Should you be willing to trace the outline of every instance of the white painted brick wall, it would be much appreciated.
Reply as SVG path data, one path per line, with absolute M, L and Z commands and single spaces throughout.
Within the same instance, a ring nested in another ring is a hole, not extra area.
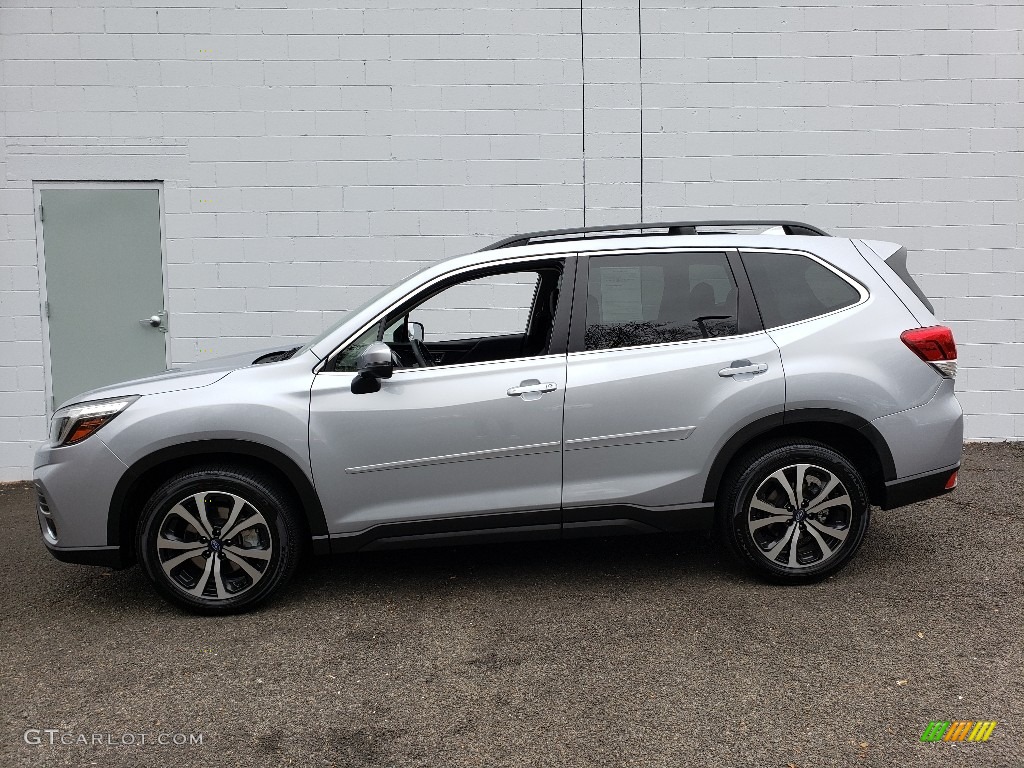
M 1022 190 L 1024 175 L 1024 8 L 1018 0 L 861 4 L 776 0 L 688 3 L 616 0 L 399 0 L 341 8 L 326 2 L 240 2 L 241 8 L 140 2 L 128 7 L 92 0 L 4 0 L 0 20 L 0 481 L 28 477 L 33 447 L 44 434 L 43 360 L 32 187 L 33 180 L 163 179 L 173 358 L 175 364 L 307 335 L 375 289 L 435 259 L 462 252 L 515 231 L 616 221 L 732 215 L 804 218 L 842 235 L 892 239 L 912 249 L 911 267 L 960 341 L 962 372 L 958 379 L 971 439 L 1024 438 L 1024 296 Z
M 1024 209 L 1020 203 L 1024 189 L 1024 7 L 1018 2 L 884 4 L 752 2 L 695 5 L 643 0 L 644 220 L 712 217 L 727 207 L 731 215 L 760 217 L 767 213 L 811 221 L 837 234 L 902 242 L 912 253 L 910 266 L 943 320 L 955 328 L 962 368 L 957 384 L 967 416 L 968 439 L 1024 438 Z

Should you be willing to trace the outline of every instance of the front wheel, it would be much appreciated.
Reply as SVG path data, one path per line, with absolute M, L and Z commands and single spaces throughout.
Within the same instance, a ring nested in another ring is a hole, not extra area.
M 137 549 L 142 567 L 161 595 L 179 606 L 196 613 L 223 614 L 248 609 L 270 597 L 285 584 L 296 568 L 300 538 L 294 502 L 282 488 L 241 467 L 212 466 L 188 470 L 169 479 L 153 494 L 142 513 L 138 530 Z
M 804 583 L 818 580 L 834 573 L 848 563 L 863 540 L 870 519 L 870 507 L 864 482 L 859 472 L 844 456 L 823 444 L 807 440 L 785 440 L 771 443 L 742 458 L 725 479 L 722 488 L 719 515 L 725 537 L 739 558 L 761 575 L 779 583 Z

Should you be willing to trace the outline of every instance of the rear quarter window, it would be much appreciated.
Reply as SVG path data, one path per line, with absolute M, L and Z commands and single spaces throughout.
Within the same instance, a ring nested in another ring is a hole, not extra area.
M 750 252 L 741 254 L 757 303 L 766 329 L 819 316 L 857 303 L 861 295 L 852 285 L 832 271 L 814 260 L 800 254 Z

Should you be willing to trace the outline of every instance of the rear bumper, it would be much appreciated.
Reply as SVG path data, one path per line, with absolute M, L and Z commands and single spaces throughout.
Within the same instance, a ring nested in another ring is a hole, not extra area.
M 44 543 L 51 555 L 63 562 L 76 564 L 97 566 L 118 569 L 128 567 L 131 563 L 125 559 L 121 548 L 116 546 L 88 547 L 65 548 L 53 546 L 44 539 Z
M 933 397 L 925 404 L 876 419 L 871 422 L 888 445 L 894 464 L 891 481 L 916 479 L 926 475 L 936 473 L 960 463 L 963 449 L 963 417 L 960 405 L 955 396 L 953 379 L 942 379 Z
M 886 483 L 881 508 L 885 510 L 893 509 L 922 501 L 949 493 L 955 489 L 955 485 L 951 488 L 946 487 L 951 477 L 961 467 L 958 463 L 943 469 Z

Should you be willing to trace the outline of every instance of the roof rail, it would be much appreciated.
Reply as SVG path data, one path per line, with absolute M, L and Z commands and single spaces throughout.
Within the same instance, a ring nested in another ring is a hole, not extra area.
M 479 251 L 485 251 L 530 244 L 530 242 L 551 239 L 568 239 L 575 235 L 586 236 L 590 234 L 598 234 L 605 237 L 628 237 L 638 235 L 697 235 L 697 227 L 752 226 L 781 227 L 785 235 L 830 236 L 824 231 L 806 223 L 782 220 L 711 220 L 707 221 L 688 221 L 641 223 L 614 225 L 603 225 L 533 232 L 514 235 L 484 247 Z M 645 230 L 663 230 L 668 232 L 649 232 Z

